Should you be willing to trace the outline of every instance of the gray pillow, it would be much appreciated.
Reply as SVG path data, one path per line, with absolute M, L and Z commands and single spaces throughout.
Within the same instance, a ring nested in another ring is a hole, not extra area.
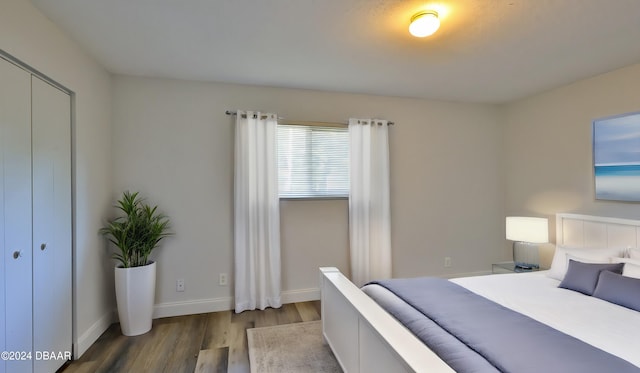
M 610 271 L 621 274 L 623 269 L 624 263 L 605 263 L 601 264 L 597 263 L 585 263 L 570 259 L 566 274 L 559 287 L 579 292 L 588 295 L 592 295 L 598 282 L 599 276 L 602 271 Z
M 607 271 L 600 272 L 598 283 L 594 292 L 593 296 L 621 306 L 635 310 L 640 312 L 640 279 L 627 277 Z

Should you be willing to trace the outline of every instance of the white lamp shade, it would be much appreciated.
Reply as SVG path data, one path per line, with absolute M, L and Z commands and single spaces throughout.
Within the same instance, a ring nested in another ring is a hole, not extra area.
M 514 241 L 519 241 L 533 243 L 546 243 L 549 241 L 548 236 L 548 219 L 544 218 L 524 217 L 506 217 L 506 239 Z

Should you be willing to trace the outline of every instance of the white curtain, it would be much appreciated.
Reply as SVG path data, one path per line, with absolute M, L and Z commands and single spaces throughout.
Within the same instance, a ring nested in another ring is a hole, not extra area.
M 360 119 L 349 119 L 350 150 L 350 186 L 349 209 L 350 252 L 352 281 L 357 285 L 361 286 L 370 280 L 391 278 L 391 257 L 389 163 L 388 121 L 384 120 Z
M 277 308 L 281 306 L 280 242 L 278 185 L 276 139 L 277 115 L 248 111 L 237 111 L 235 139 L 235 312 L 239 313 L 245 310 L 262 309 L 269 307 Z

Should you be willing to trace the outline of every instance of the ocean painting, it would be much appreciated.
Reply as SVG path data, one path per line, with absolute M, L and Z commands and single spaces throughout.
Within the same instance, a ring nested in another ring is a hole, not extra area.
M 625 201 L 640 201 L 640 113 L 634 113 L 625 115 L 595 120 L 593 124 L 593 152 L 595 183 L 595 199 Z

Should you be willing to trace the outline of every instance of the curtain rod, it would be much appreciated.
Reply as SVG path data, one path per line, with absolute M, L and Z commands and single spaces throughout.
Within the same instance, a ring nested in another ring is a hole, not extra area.
M 339 125 L 348 126 L 348 123 L 343 123 L 323 122 L 319 122 L 299 121 L 285 121 L 287 125 L 288 124 L 313 124 L 311 123 L 318 125 Z M 226 110 L 225 113 L 227 115 L 237 115 L 237 112 L 235 111 Z M 387 124 L 390 125 L 394 125 L 395 123 L 391 121 L 388 121 Z M 285 118 L 279 117 L 278 116 L 278 121 L 283 121 L 284 119 Z M 254 117 L 255 119 L 255 115 L 254 113 Z
M 226 110 L 225 113 L 227 115 L 237 115 L 237 112 L 235 111 Z M 268 117 L 265 115 L 260 119 L 265 119 Z M 278 120 L 281 120 L 285 118 L 279 117 L 278 116 Z M 255 113 L 253 117 L 256 118 L 257 116 L 256 117 Z M 243 117 L 245 117 L 247 116 L 243 114 Z

